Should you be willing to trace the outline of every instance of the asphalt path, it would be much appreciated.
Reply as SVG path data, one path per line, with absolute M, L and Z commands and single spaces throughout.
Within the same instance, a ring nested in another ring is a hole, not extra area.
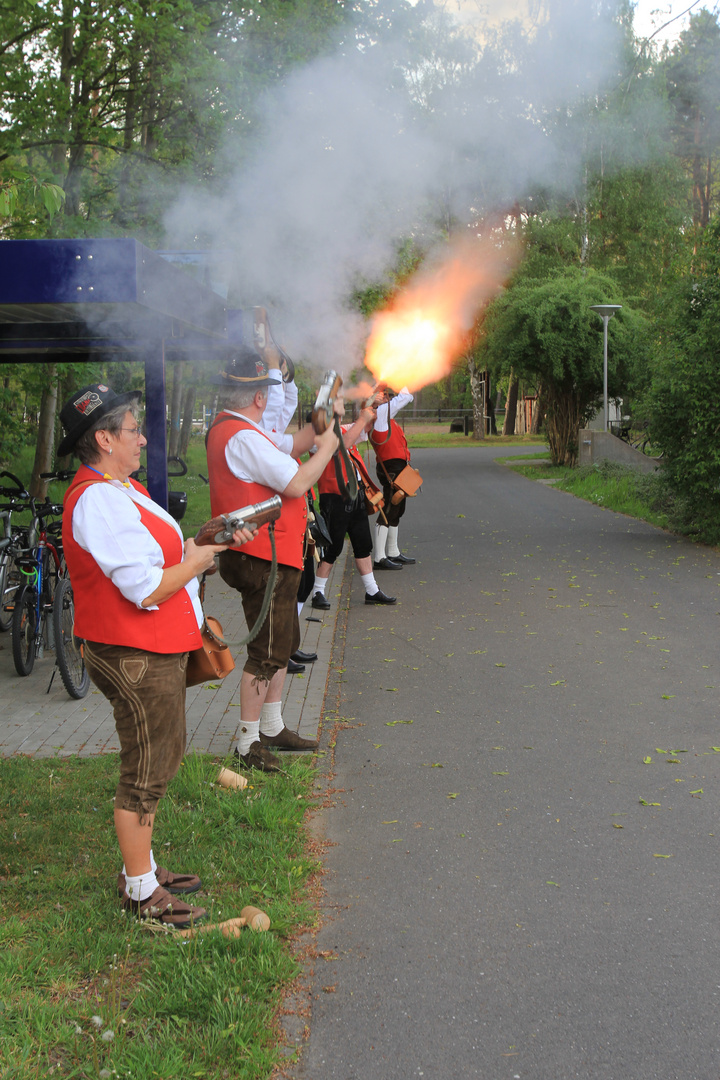
M 413 453 L 425 481 L 422 494 L 410 504 L 401 529 L 401 545 L 418 563 L 377 579 L 400 598 L 396 608 L 366 608 L 359 578 L 351 579 L 343 665 L 340 729 L 335 743 L 331 798 L 315 822 L 327 842 L 324 907 L 316 944 L 309 1037 L 293 1076 L 305 1080 L 463 1079 L 715 1080 L 720 1074 L 718 880 L 720 765 L 717 634 L 720 609 L 720 559 L 716 553 L 513 473 L 482 448 Z

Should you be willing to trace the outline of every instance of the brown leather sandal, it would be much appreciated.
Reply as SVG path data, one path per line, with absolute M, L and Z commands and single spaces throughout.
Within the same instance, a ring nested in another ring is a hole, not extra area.
M 180 929 L 188 928 L 201 921 L 207 914 L 207 909 L 200 907 L 193 907 L 173 896 L 165 889 L 158 887 L 148 899 L 139 902 L 133 900 L 125 893 L 122 898 L 122 905 L 124 909 L 130 911 L 140 919 L 150 919 L 164 925 Z

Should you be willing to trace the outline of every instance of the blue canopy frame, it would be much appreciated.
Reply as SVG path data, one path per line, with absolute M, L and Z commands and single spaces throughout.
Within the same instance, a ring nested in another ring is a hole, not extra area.
M 148 488 L 153 499 L 167 509 L 168 502 L 166 423 L 166 362 L 213 354 L 219 346 L 242 340 L 242 313 L 228 310 L 224 298 L 164 257 L 132 239 L 0 240 L 0 363 L 87 362 L 137 361 L 144 362 Z

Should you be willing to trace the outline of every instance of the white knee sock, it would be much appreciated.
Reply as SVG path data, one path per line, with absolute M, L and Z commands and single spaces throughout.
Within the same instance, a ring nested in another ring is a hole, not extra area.
M 301 602 L 298 601 L 297 606 L 298 617 L 300 616 L 304 606 L 304 602 L 305 601 Z
M 259 721 L 241 723 L 240 729 L 239 740 L 237 746 L 238 753 L 243 756 L 248 752 L 252 744 L 259 741 Z
M 366 595 L 374 595 L 380 591 L 372 572 L 361 576 L 361 580 L 365 588 Z
M 398 526 L 388 528 L 387 551 L 387 556 L 391 558 L 396 557 L 400 553 L 398 545 Z
M 329 578 L 322 578 L 316 575 L 314 585 L 314 593 L 319 593 L 325 597 L 325 589 L 327 585 Z
M 152 871 L 136 877 L 126 875 L 126 892 L 133 901 L 141 902 L 149 898 L 159 886 L 155 873 Z
M 280 733 L 284 727 L 284 723 L 282 717 L 282 706 L 280 701 L 263 703 L 259 725 L 263 734 L 269 736 L 274 736 Z
M 386 557 L 386 547 L 388 536 L 388 527 L 383 525 L 377 524 L 375 530 L 374 555 L 374 562 L 380 562 Z

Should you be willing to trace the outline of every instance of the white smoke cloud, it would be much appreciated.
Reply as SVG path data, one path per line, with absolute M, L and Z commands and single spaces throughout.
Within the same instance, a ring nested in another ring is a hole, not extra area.
M 217 251 L 231 252 L 236 268 L 234 291 L 242 306 L 266 305 L 275 335 L 292 356 L 346 372 L 361 361 L 366 328 L 363 319 L 348 306 L 349 293 L 358 282 L 382 279 L 393 263 L 400 237 L 430 237 L 441 208 L 461 227 L 484 214 L 506 208 L 533 186 L 572 186 L 583 148 L 552 137 L 552 113 L 573 108 L 585 95 L 599 92 L 613 65 L 613 29 L 607 21 L 591 18 L 592 0 L 555 0 L 539 5 L 529 0 L 526 13 L 536 29 L 529 37 L 518 21 L 485 46 L 477 63 L 468 62 L 475 39 L 452 38 L 444 13 L 426 14 L 426 57 L 412 69 L 406 43 L 399 38 L 359 49 L 351 43 L 295 72 L 264 101 L 260 125 L 263 135 L 252 160 L 235 169 L 225 191 L 213 197 L 187 190 L 166 215 L 167 247 L 191 247 L 196 236 Z

